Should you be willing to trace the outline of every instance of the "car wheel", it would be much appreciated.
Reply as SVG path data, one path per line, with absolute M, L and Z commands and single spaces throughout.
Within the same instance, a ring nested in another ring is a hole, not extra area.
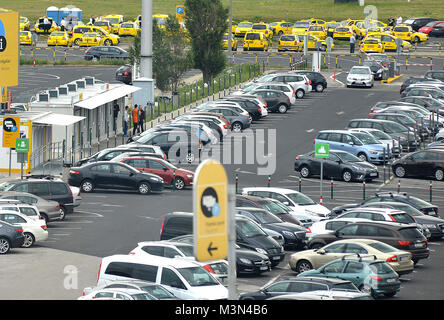
M 180 178 L 176 178 L 174 182 L 174 186 L 176 190 L 183 190 L 185 187 L 185 183 L 183 179 L 179 177 Z
M 444 177 L 444 173 L 443 169 L 439 168 L 435 170 L 435 179 L 438 181 L 442 181 Z
M 324 88 L 322 84 L 317 84 L 315 88 L 315 91 L 318 92 L 323 92 Z
M 401 178 L 405 177 L 406 173 L 405 168 L 403 166 L 399 165 L 395 167 L 394 173 L 397 177 Z
M 80 39 L 75 39 L 74 41 L 74 45 L 79 46 Z
M 35 240 L 34 236 L 30 233 L 29 232 L 25 232 L 24 234 L 23 232 L 24 238 L 24 242 L 22 246 L 23 247 L 28 248 L 32 246 L 34 244 Z
M 304 90 L 300 89 L 299 88 L 296 92 L 296 96 L 298 99 L 302 99 L 303 98 L 305 94 Z
M 65 207 L 61 206 L 60 209 L 60 220 L 63 220 L 61 221 L 65 220 L 67 211 Z
M 48 216 L 44 213 L 40 212 L 40 216 L 44 219 L 47 226 L 48 226 L 49 220 Z
M 10 242 L 8 239 L 4 238 L 0 238 L 0 254 L 5 254 L 9 252 L 11 247 Z
M 105 39 L 104 45 L 107 46 L 111 46 L 112 45 L 112 41 L 108 39 L 106 41 Z
M 140 194 L 145 195 L 150 193 L 151 191 L 151 187 L 149 183 L 145 182 L 141 182 L 138 187 L 138 190 Z
M 87 179 L 83 181 L 82 182 L 80 186 L 80 187 L 83 192 L 88 193 L 92 192 L 94 188 L 93 182 L 91 180 Z
M 242 128 L 242 124 L 240 122 L 236 122 L 232 124 L 232 131 L 237 132 L 241 132 L 243 127 Z
M 296 271 L 297 273 L 301 273 L 307 271 L 312 270 L 313 268 L 312 264 L 309 261 L 305 260 L 299 260 L 296 266 Z
M 306 178 L 310 177 L 311 174 L 310 170 L 307 166 L 303 166 L 300 170 L 300 173 L 302 177 Z
M 189 163 L 193 163 L 194 162 L 196 158 L 194 154 L 195 153 L 189 152 L 188 152 L 185 158 L 185 162 Z
M 395 291 L 392 292 L 384 293 L 384 296 L 388 297 L 392 297 L 396 295 L 397 292 Z
M 372 288 L 368 285 L 366 284 L 364 284 L 360 286 L 359 289 L 362 292 L 370 295 L 374 297 L 374 292 Z
M 356 156 L 359 156 L 357 157 L 363 161 L 368 161 L 368 159 L 365 153 L 360 153 Z
M 320 47 L 321 51 L 326 52 L 327 48 L 325 45 L 323 45 Z
M 420 40 L 418 36 L 415 36 L 414 40 L 413 41 L 414 43 L 419 44 L 420 42 Z
M 352 179 L 352 172 L 349 170 L 345 170 L 342 175 L 343 181 L 348 182 L 350 182 Z
M 282 114 L 287 112 L 287 106 L 283 104 L 282 104 L 278 106 L 278 110 L 280 114 L 281 113 Z

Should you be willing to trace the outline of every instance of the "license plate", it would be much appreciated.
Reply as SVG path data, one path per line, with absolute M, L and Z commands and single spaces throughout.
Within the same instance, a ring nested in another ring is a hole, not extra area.
M 275 256 L 271 258 L 274 260 L 280 260 L 280 257 L 279 256 Z
M 268 267 L 264 266 L 259 268 L 261 269 L 259 270 L 268 270 Z
M 372 172 L 371 174 L 370 172 L 370 176 L 377 176 L 377 173 L 376 172 Z
M 387 279 L 388 284 L 389 283 L 392 283 L 396 281 L 396 279 Z
M 415 242 L 414 247 L 419 248 L 424 246 L 424 244 L 422 243 L 416 243 Z
M 403 261 L 408 259 L 405 257 L 400 257 L 400 261 Z

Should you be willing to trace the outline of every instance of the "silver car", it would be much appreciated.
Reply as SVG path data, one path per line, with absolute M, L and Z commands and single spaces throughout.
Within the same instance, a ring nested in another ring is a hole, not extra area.
M 374 83 L 373 76 L 371 70 L 368 66 L 355 66 L 353 67 L 352 67 L 348 74 L 346 82 L 347 87 L 357 86 L 361 86 L 368 87 L 372 88 Z

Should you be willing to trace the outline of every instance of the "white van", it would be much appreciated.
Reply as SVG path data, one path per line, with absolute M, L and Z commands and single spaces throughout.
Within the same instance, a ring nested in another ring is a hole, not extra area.
M 148 281 L 163 285 L 168 290 L 181 299 L 187 300 L 192 299 L 215 300 L 228 299 L 228 291 L 213 275 L 193 261 L 189 261 L 180 259 L 174 260 L 161 257 L 125 255 L 114 255 L 103 258 L 99 269 L 97 286 L 106 285 L 116 280 L 123 280 L 136 279 Z

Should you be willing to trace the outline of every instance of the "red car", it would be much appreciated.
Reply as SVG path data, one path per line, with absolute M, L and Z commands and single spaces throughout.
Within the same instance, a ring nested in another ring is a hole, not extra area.
M 125 163 L 143 172 L 155 174 L 163 178 L 165 185 L 171 185 L 175 179 L 175 189 L 182 190 L 187 186 L 191 186 L 193 182 L 194 176 L 194 172 L 187 170 L 178 168 L 167 161 L 159 158 L 142 156 L 133 156 L 122 159 L 121 162 Z
M 444 23 L 444 21 L 433 21 L 431 22 L 430 22 L 423 27 L 422 27 L 417 31 L 427 34 L 429 34 L 431 30 L 432 31 L 435 26 L 436 25 L 440 23 Z

